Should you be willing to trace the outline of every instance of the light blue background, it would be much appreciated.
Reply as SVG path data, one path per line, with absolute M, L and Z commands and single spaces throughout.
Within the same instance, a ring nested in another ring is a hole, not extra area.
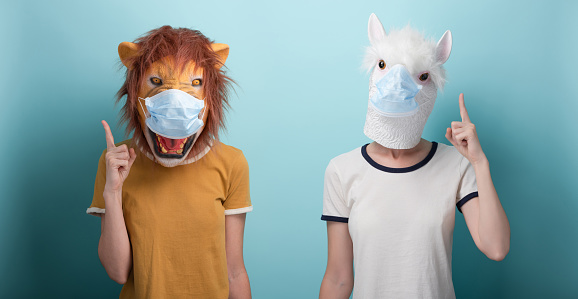
M 133 40 L 151 29 L 164 25 L 199 29 L 210 38 L 230 45 L 229 73 L 239 84 L 223 141 L 243 150 L 250 164 L 252 196 L 255 209 L 247 218 L 245 256 L 254 298 L 316 298 L 327 260 L 325 223 L 320 221 L 324 169 L 331 158 L 369 142 L 362 132 L 366 112 L 368 76 L 359 68 L 367 41 L 368 15 L 375 11 L 387 29 L 411 24 L 438 40 L 446 29 L 453 30 L 454 46 L 447 66 L 449 82 L 438 100 L 424 132 L 424 138 L 446 143 L 444 133 L 451 120 L 459 120 L 458 94 L 464 91 L 470 114 L 491 164 L 494 181 L 512 228 L 511 252 L 503 262 L 492 262 L 477 250 L 459 214 L 457 218 L 453 252 L 454 284 L 458 298 L 578 298 L 578 234 L 577 157 L 578 102 L 576 96 L 578 39 L 577 4 L 573 1 L 368 1 L 306 1 L 183 1 L 166 4 L 160 1 L 4 1 L 0 13 L 1 150 L 0 156 L 0 298 L 116 298 L 121 287 L 108 278 L 98 260 L 97 247 L 100 230 L 99 219 L 84 214 L 91 200 L 98 158 L 106 144 L 100 119 L 117 124 L 120 105 L 115 106 L 113 97 L 123 81 L 124 71 L 118 71 L 117 44 Z M 122 140 L 124 128 L 112 126 L 116 141 Z

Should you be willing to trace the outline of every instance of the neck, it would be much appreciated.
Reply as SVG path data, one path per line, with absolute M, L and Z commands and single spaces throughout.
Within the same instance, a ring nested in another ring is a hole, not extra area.
M 421 151 L 426 147 L 429 142 L 423 139 L 421 139 L 419 143 L 415 147 L 408 149 L 393 149 L 385 147 L 374 141 L 369 145 L 373 146 L 375 151 L 382 155 L 387 156 L 395 160 L 402 159 L 409 156 L 412 156 Z

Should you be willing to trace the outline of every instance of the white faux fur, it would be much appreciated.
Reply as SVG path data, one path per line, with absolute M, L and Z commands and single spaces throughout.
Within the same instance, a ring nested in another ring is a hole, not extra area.
M 374 78 L 375 82 L 384 75 L 387 70 L 397 64 L 403 64 L 419 84 L 417 76 L 425 71 L 429 72 L 430 79 L 438 90 L 442 90 L 446 80 L 445 71 L 442 64 L 436 57 L 436 42 L 432 40 L 426 40 L 423 34 L 408 26 L 400 30 L 394 30 L 382 37 L 366 48 L 366 52 L 363 63 L 363 68 L 370 72 L 377 66 L 380 60 L 384 60 L 386 64 L 386 69 L 379 78 Z

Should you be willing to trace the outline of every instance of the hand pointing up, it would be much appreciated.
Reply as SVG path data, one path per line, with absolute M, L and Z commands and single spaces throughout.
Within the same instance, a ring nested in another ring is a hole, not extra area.
M 136 154 L 133 148 L 130 149 L 124 144 L 120 146 L 115 146 L 114 140 L 109 125 L 103 119 L 102 123 L 105 131 L 107 147 L 107 152 L 105 156 L 106 162 L 106 177 L 105 192 L 109 191 L 112 192 L 118 192 L 122 191 L 122 186 L 129 173 L 131 167 L 136 158 Z
M 454 120 L 451 124 L 451 128 L 447 128 L 446 133 L 446 137 L 455 148 L 474 165 L 478 163 L 486 160 L 486 157 L 482 150 L 477 134 L 475 126 L 470 120 L 464 101 L 464 96 L 462 92 L 459 97 L 460 114 L 462 119 L 461 123 Z

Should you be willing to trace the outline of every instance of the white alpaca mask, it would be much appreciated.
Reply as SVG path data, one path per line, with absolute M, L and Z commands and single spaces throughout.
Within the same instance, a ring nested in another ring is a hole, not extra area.
M 387 36 L 376 14 L 370 16 L 368 29 L 371 46 L 368 47 L 364 63 L 368 70 L 373 70 L 370 79 L 368 108 L 364 130 L 365 135 L 385 147 L 395 149 L 407 149 L 415 147 L 419 142 L 426 122 L 433 108 L 437 94 L 437 90 L 442 88 L 445 81 L 445 72 L 442 65 L 449 57 L 452 41 L 451 32 L 447 30 L 437 44 L 424 38 L 422 34 L 408 27 L 398 31 L 393 31 Z

